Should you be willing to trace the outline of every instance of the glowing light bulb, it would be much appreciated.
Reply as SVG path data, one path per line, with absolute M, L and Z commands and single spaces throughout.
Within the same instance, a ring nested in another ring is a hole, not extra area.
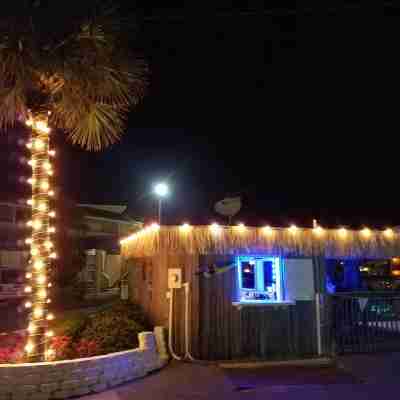
M 38 230 L 41 229 L 42 225 L 42 224 L 41 220 L 37 219 L 38 220 L 34 220 L 32 224 L 32 226 L 34 230 Z
M 48 191 L 48 195 L 51 197 L 55 196 L 54 195 L 54 191 L 53 190 L 49 190 L 51 191 Z
M 244 233 L 246 231 L 246 227 L 243 223 L 239 223 L 236 227 L 236 228 L 240 233 Z
M 52 282 L 48 283 L 48 285 L 47 285 L 49 288 L 52 287 L 52 283 L 50 283 Z
M 26 294 L 27 293 L 31 293 L 32 291 L 32 287 L 30 286 L 26 286 L 24 290 Z
M 183 223 L 180 227 L 180 231 L 183 233 L 188 233 L 193 228 L 187 223 Z
M 40 211 L 45 212 L 47 210 L 47 206 L 46 203 L 43 202 L 39 204 L 38 209 Z
M 28 205 L 33 205 L 33 200 L 32 199 L 28 199 L 27 202 Z
M 46 303 L 49 304 L 51 303 L 51 299 L 47 299 Z
M 38 130 L 44 133 L 50 133 L 50 129 L 45 121 L 40 120 L 36 122 L 35 127 Z
M 271 226 L 266 226 L 262 228 L 262 232 L 266 235 L 268 236 L 272 236 L 273 232 L 273 230 Z
M 40 139 L 36 139 L 34 143 L 35 149 L 40 151 L 41 149 L 42 151 L 45 145 L 45 143 Z
M 30 149 L 32 148 L 32 143 L 30 142 L 29 141 L 26 145 L 27 148 Z
M 56 154 L 55 150 L 49 150 L 48 153 L 50 156 L 54 157 Z
M 216 223 L 212 223 L 210 226 L 210 229 L 213 234 L 219 234 L 221 231 L 221 227 L 220 225 Z
M 56 214 L 55 211 L 50 211 L 48 214 L 49 217 L 51 218 L 55 218 Z
M 317 225 L 314 229 L 313 227 L 313 232 L 316 236 L 321 237 L 324 233 L 324 229 L 322 227 L 318 226 Z
M 56 259 L 57 257 L 57 253 L 53 252 L 48 256 L 52 259 Z
M 156 231 L 158 231 L 160 229 L 160 225 L 157 223 L 153 223 L 150 225 L 150 229 Z
M 30 127 L 31 126 L 33 125 L 33 120 L 31 119 L 29 119 L 25 121 L 25 124 Z
M 46 352 L 46 358 L 50 358 L 54 356 L 55 355 L 55 351 L 52 349 L 47 349 Z
M 42 181 L 40 185 L 40 188 L 45 191 L 49 189 L 50 185 L 49 187 L 49 183 L 46 179 L 45 181 Z
M 46 281 L 46 276 L 44 275 L 39 275 L 36 281 L 37 281 L 38 284 L 44 284 Z
M 28 274 L 27 272 L 25 276 L 27 279 L 31 279 L 32 277 L 32 273 L 28 272 Z
M 34 178 L 30 178 L 26 181 L 30 184 L 33 185 L 36 183 L 36 179 Z
M 298 230 L 297 226 L 295 225 L 291 225 L 288 229 L 291 234 L 293 235 L 297 234 Z
M 47 291 L 44 289 L 43 289 L 39 291 L 38 294 L 39 298 L 44 299 L 45 299 L 47 295 Z
M 346 228 L 343 227 L 339 229 L 338 232 L 340 238 L 344 239 L 346 238 L 348 233 L 346 229 Z
M 27 308 L 31 308 L 32 307 L 32 303 L 29 301 L 28 300 L 25 304 L 26 309 Z
M 56 231 L 55 227 L 49 227 L 48 229 L 48 233 L 55 233 Z
M 37 256 L 39 254 L 39 250 L 36 248 L 32 248 L 31 251 L 31 255 L 33 256 Z
M 44 246 L 47 247 L 45 248 L 49 250 L 53 247 L 53 243 L 50 241 L 46 241 L 44 244 Z
M 34 346 L 32 342 L 28 342 L 26 346 L 25 345 L 25 350 L 27 353 L 31 353 L 34 349 Z
M 365 228 L 361 230 L 361 234 L 366 238 L 369 238 L 371 235 L 371 230 L 369 228 Z
M 46 331 L 46 334 L 44 334 L 48 337 L 53 337 L 54 336 L 54 332 L 50 330 L 51 331 Z
M 36 330 L 36 326 L 34 324 L 30 323 L 27 329 L 29 333 L 34 333 Z
M 385 229 L 383 233 L 385 237 L 388 237 L 386 238 L 390 239 L 394 237 L 394 231 L 390 228 L 386 228 L 388 229 Z
M 35 318 L 41 318 L 43 315 L 43 309 L 41 308 L 35 308 L 33 314 Z
M 41 260 L 36 260 L 34 263 L 34 268 L 37 270 L 41 270 L 44 266 L 44 262 Z
M 48 320 L 53 320 L 54 319 L 54 315 L 51 313 L 49 313 L 46 318 Z
M 25 241 L 26 244 L 31 244 L 32 242 L 32 238 L 27 238 Z

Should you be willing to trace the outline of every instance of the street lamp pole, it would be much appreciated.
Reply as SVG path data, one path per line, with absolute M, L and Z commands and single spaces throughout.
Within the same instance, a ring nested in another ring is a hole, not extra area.
M 158 206 L 158 223 L 161 227 L 161 223 L 162 207 L 162 197 L 159 197 Z
M 167 184 L 166 183 L 160 182 L 154 186 L 154 192 L 158 198 L 158 224 L 161 225 L 162 219 L 162 201 L 164 197 L 168 196 L 169 192 L 169 188 Z

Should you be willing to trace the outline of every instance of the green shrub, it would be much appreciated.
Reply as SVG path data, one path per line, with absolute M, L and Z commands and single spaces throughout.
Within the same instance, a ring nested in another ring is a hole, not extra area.
M 144 330 L 143 326 L 125 315 L 119 315 L 108 310 L 101 313 L 91 316 L 89 323 L 81 333 L 80 338 L 98 343 L 99 346 L 103 354 L 125 350 L 135 348 L 138 346 L 138 333 Z

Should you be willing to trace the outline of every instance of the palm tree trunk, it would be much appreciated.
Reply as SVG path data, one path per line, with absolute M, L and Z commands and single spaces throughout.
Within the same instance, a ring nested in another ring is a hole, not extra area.
M 53 172 L 49 159 L 51 153 L 49 146 L 49 136 L 50 130 L 47 124 L 47 117 L 30 118 L 26 124 L 31 127 L 31 141 L 28 146 L 31 151 L 31 158 L 32 176 L 30 181 L 32 185 L 32 197 L 30 201 L 32 212 L 32 220 L 30 224 L 32 228 L 32 236 L 29 240 L 31 249 L 31 260 L 28 267 L 27 276 L 29 283 L 25 290 L 30 296 L 30 301 L 25 305 L 32 310 L 29 315 L 28 338 L 26 349 L 29 362 L 44 361 L 51 357 L 52 351 L 46 344 L 52 334 L 48 329 L 48 323 L 53 317 L 48 308 L 50 302 L 48 294 L 51 284 L 49 280 L 49 272 L 51 265 L 51 258 L 56 257 L 50 237 L 55 228 L 50 225 L 50 218 L 55 215 L 50 206 L 50 199 L 53 194 L 50 183 L 50 179 Z

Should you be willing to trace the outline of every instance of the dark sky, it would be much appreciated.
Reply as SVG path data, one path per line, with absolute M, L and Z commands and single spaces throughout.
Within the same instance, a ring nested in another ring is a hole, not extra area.
M 57 179 L 63 194 L 83 202 L 127 202 L 132 213 L 151 219 L 155 213 L 155 202 L 151 193 L 151 183 L 165 178 L 171 184 L 172 193 L 165 207 L 165 219 L 171 223 L 187 221 L 208 223 L 214 218 L 213 203 L 227 195 L 242 194 L 244 205 L 238 220 L 257 225 L 265 223 L 310 225 L 314 216 L 326 225 L 340 224 L 382 226 L 388 224 L 400 224 L 398 192 L 399 173 L 398 126 L 398 60 L 400 29 L 398 11 L 388 4 L 370 9 L 358 2 L 332 2 L 336 8 L 301 6 L 295 2 L 275 2 L 281 9 L 264 6 L 264 1 L 225 1 L 213 9 L 184 7 L 176 1 L 170 8 L 157 7 L 159 3 L 147 1 L 139 13 L 140 28 L 137 39 L 151 67 L 151 85 L 145 101 L 131 114 L 124 139 L 109 150 L 96 154 L 83 152 L 64 143 L 61 137 L 56 138 L 60 154 Z M 7 190 L 12 192 L 14 175 L 9 173 Z M 2 159 L 13 165 L 7 150 Z

